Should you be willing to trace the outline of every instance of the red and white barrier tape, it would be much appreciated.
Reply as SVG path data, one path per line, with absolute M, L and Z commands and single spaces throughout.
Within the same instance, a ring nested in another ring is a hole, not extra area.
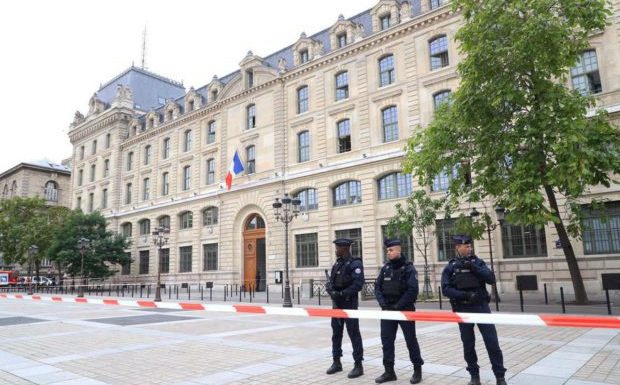
M 502 313 L 466 313 L 443 311 L 405 311 L 357 310 L 349 310 L 313 307 L 303 307 L 289 308 L 257 305 L 237 304 L 226 305 L 222 304 L 210 304 L 183 302 L 159 302 L 140 300 L 128 300 L 109 298 L 89 298 L 11 294 L 0 293 L 0 299 L 15 299 L 41 301 L 73 303 L 82 303 L 149 308 L 160 308 L 182 310 L 260 314 L 294 316 L 311 317 L 325 317 L 371 319 L 404 320 L 430 322 L 476 323 L 503 325 L 543 326 L 564 327 L 603 328 L 613 328 L 620 329 L 620 317 L 614 316 L 563 315 L 546 315 Z

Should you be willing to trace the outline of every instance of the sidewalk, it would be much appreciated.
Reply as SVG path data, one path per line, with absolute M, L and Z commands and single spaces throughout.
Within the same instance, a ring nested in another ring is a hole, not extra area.
M 371 384 L 382 371 L 382 358 L 379 324 L 377 320 L 362 320 L 360 324 L 365 348 L 365 376 L 351 381 L 345 375 L 352 366 L 351 347 L 345 335 L 344 371 L 329 377 L 323 373 L 331 362 L 330 319 L 208 312 L 174 311 L 163 309 L 138 309 L 99 305 L 12 300 L 0 300 L 0 384 L 89 385 L 129 385 L 160 384 L 175 385 L 228 384 Z M 620 330 L 507 326 L 497 326 L 510 385 L 607 385 L 620 383 Z M 466 384 L 468 376 L 465 370 L 458 327 L 450 323 L 418 322 L 417 333 L 425 362 L 423 383 L 443 385 Z M 396 346 L 398 384 L 408 384 L 412 370 L 400 332 Z M 478 351 L 484 384 L 494 384 L 487 355 L 478 334 Z

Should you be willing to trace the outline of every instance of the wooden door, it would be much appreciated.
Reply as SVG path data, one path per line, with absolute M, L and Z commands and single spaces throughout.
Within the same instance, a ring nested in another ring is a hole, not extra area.
M 256 249 L 256 238 L 246 238 L 244 241 L 245 246 L 244 249 L 244 283 L 246 290 L 253 288 L 255 284 L 256 270 L 257 266 Z

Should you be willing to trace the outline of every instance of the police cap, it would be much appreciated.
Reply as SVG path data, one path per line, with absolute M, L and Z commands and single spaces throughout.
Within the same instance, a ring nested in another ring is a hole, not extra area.
M 462 234 L 458 235 L 454 235 L 453 237 L 453 241 L 456 245 L 463 244 L 470 244 L 473 242 L 471 236 Z
M 344 238 L 339 238 L 333 241 L 333 243 L 337 246 L 349 246 L 354 242 L 350 239 Z
M 386 239 L 384 242 L 385 247 L 387 248 L 395 246 L 401 246 L 401 241 L 398 239 Z

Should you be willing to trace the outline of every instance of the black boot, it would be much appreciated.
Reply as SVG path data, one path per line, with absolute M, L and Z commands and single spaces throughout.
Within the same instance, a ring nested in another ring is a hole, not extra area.
M 364 373 L 363 367 L 361 361 L 356 361 L 353 369 L 349 372 L 347 377 L 353 379 L 351 378 L 356 378 L 362 376 Z
M 421 365 L 414 365 L 414 372 L 410 380 L 411 385 L 412 384 L 416 384 L 421 382 L 422 380 L 422 370 Z
M 480 379 L 479 375 L 475 374 L 477 375 L 471 375 L 471 378 L 469 383 L 467 384 L 470 385 L 481 385 Z
M 504 377 L 499 377 L 495 380 L 497 380 L 496 384 L 499 385 L 507 385 L 507 383 Z
M 397 377 L 394 371 L 394 366 L 395 365 L 392 364 L 388 365 L 384 365 L 385 369 L 385 371 L 382 375 L 375 379 L 376 384 L 377 383 L 382 383 L 390 381 L 396 381 Z
M 332 374 L 339 372 L 343 370 L 341 362 L 339 358 L 334 358 L 332 364 L 325 373 L 329 375 Z

